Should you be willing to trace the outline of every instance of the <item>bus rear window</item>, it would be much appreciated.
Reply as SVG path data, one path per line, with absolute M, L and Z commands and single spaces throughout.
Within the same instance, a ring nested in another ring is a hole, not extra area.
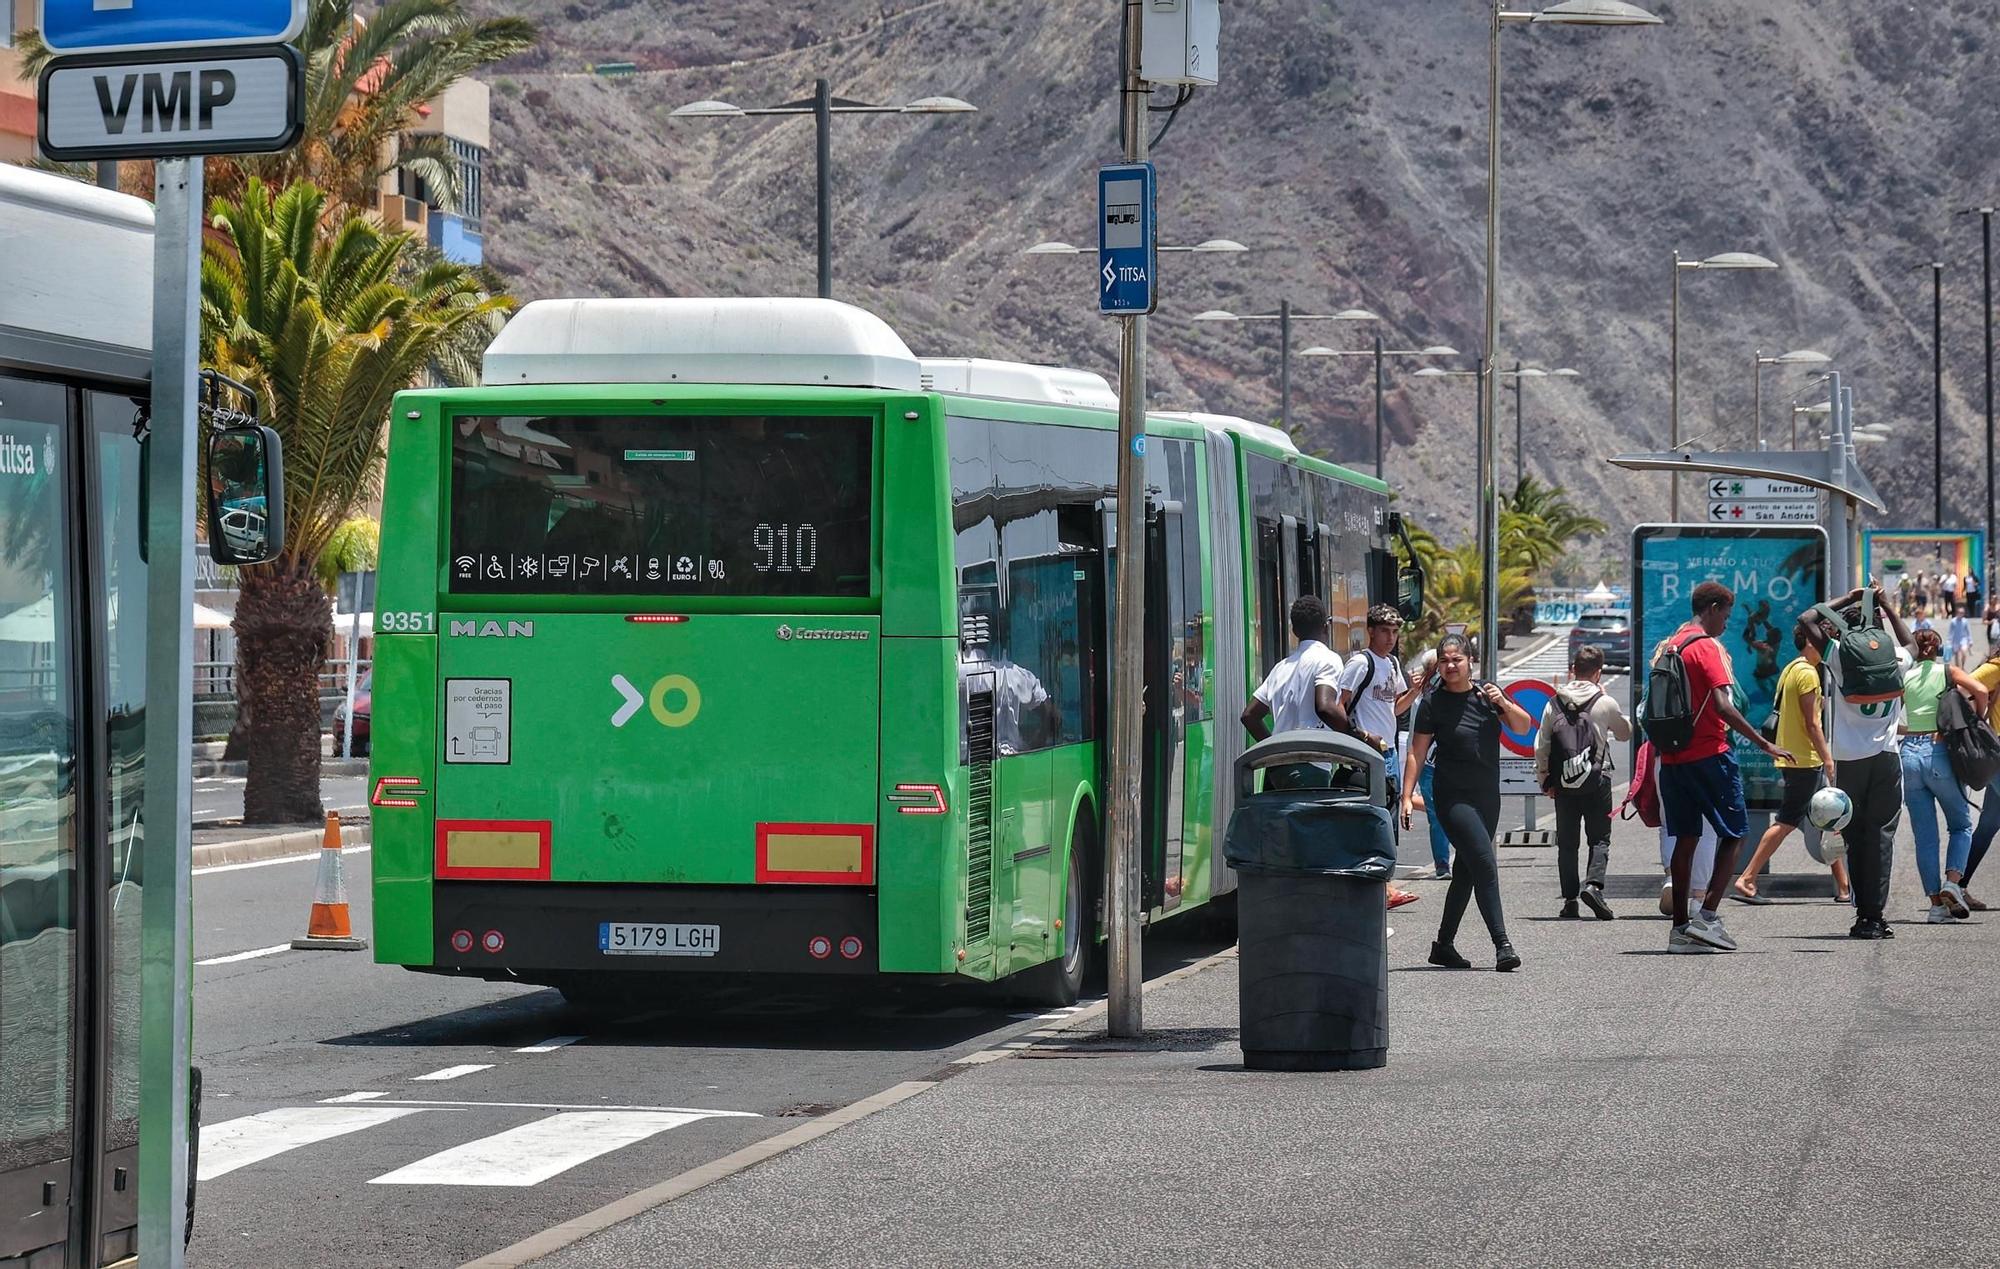
M 451 587 L 455 593 L 863 597 L 871 593 L 872 419 L 846 416 L 649 416 L 456 417 L 450 495 Z

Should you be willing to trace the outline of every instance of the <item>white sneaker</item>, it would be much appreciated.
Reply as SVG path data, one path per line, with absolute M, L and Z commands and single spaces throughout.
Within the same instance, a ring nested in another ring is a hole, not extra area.
M 1934 904 L 1929 908 L 1926 920 L 1928 924 L 1950 924 L 1959 919 L 1944 904 Z
M 1659 900 L 1659 909 L 1662 915 L 1673 916 L 1673 883 L 1670 877 L 1663 884 Z
M 1724 927 L 1721 918 L 1707 919 L 1697 912 L 1691 916 L 1686 932 L 1690 939 L 1721 951 L 1732 952 L 1737 950 L 1737 944 Z
M 1943 884 L 1941 892 L 1942 905 L 1949 910 L 1951 916 L 1956 919 L 1967 919 L 1971 913 L 1963 888 L 1959 883 L 1946 880 Z

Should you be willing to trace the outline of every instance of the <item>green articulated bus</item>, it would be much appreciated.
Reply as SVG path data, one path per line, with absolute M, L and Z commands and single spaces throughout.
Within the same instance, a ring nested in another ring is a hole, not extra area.
M 1115 523 L 1116 400 L 1101 376 L 979 360 L 919 360 L 879 318 L 828 300 L 549 300 L 524 307 L 489 349 L 482 387 L 399 396 L 389 440 L 373 689 L 373 874 L 377 959 L 418 970 L 552 984 L 578 1000 L 627 999 L 678 973 L 1013 979 L 1024 998 L 1073 1001 L 1099 932 Z M 1220 850 L 1246 693 L 1288 646 L 1287 607 L 1303 591 L 1327 598 L 1341 644 L 1359 646 L 1366 607 L 1399 584 L 1384 484 L 1300 454 L 1275 428 L 1215 416 L 1161 415 L 1149 420 L 1144 903 L 1153 922 L 1211 905 L 1235 887 Z

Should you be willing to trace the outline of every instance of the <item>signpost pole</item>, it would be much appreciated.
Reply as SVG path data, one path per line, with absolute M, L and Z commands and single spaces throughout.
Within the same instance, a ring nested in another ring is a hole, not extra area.
M 1120 349 L 1116 615 L 1113 657 L 1111 790 L 1107 839 L 1107 1030 L 1113 1037 L 1134 1038 L 1143 1033 L 1143 1000 L 1140 842 L 1142 765 L 1145 542 L 1144 432 L 1147 317 L 1142 313 L 1121 317 Z M 1146 84 L 1140 77 L 1143 9 L 1133 0 L 1123 3 L 1125 61 L 1121 69 L 1121 113 L 1126 163 L 1145 163 L 1149 149 Z
M 146 531 L 149 543 L 145 756 L 145 824 L 142 848 L 139 1258 L 150 1269 L 181 1269 L 188 1174 L 191 1008 L 191 775 L 194 527 L 198 422 L 196 387 L 203 167 L 201 159 L 164 159 L 156 163 L 153 371 Z
M 347 584 L 351 578 L 352 603 L 346 684 L 346 697 L 341 754 L 343 759 L 351 759 L 355 707 L 356 703 L 361 622 L 361 574 L 355 573 L 343 578 L 343 590 L 350 589 Z

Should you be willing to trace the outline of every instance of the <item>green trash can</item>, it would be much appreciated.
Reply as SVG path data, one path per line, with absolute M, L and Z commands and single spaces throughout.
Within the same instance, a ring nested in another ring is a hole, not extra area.
M 1249 1069 L 1299 1071 L 1372 1069 L 1386 1065 L 1388 1012 L 1386 888 L 1395 868 L 1395 838 L 1385 801 L 1386 775 L 1384 755 L 1351 737 L 1324 731 L 1296 731 L 1279 734 L 1248 749 L 1235 763 L 1239 801 L 1225 840 L 1225 859 L 1238 873 L 1240 1043 Z M 1285 787 L 1255 793 L 1258 772 L 1276 768 L 1286 775 Z M 1327 788 L 1296 777 L 1318 763 L 1333 766 Z

